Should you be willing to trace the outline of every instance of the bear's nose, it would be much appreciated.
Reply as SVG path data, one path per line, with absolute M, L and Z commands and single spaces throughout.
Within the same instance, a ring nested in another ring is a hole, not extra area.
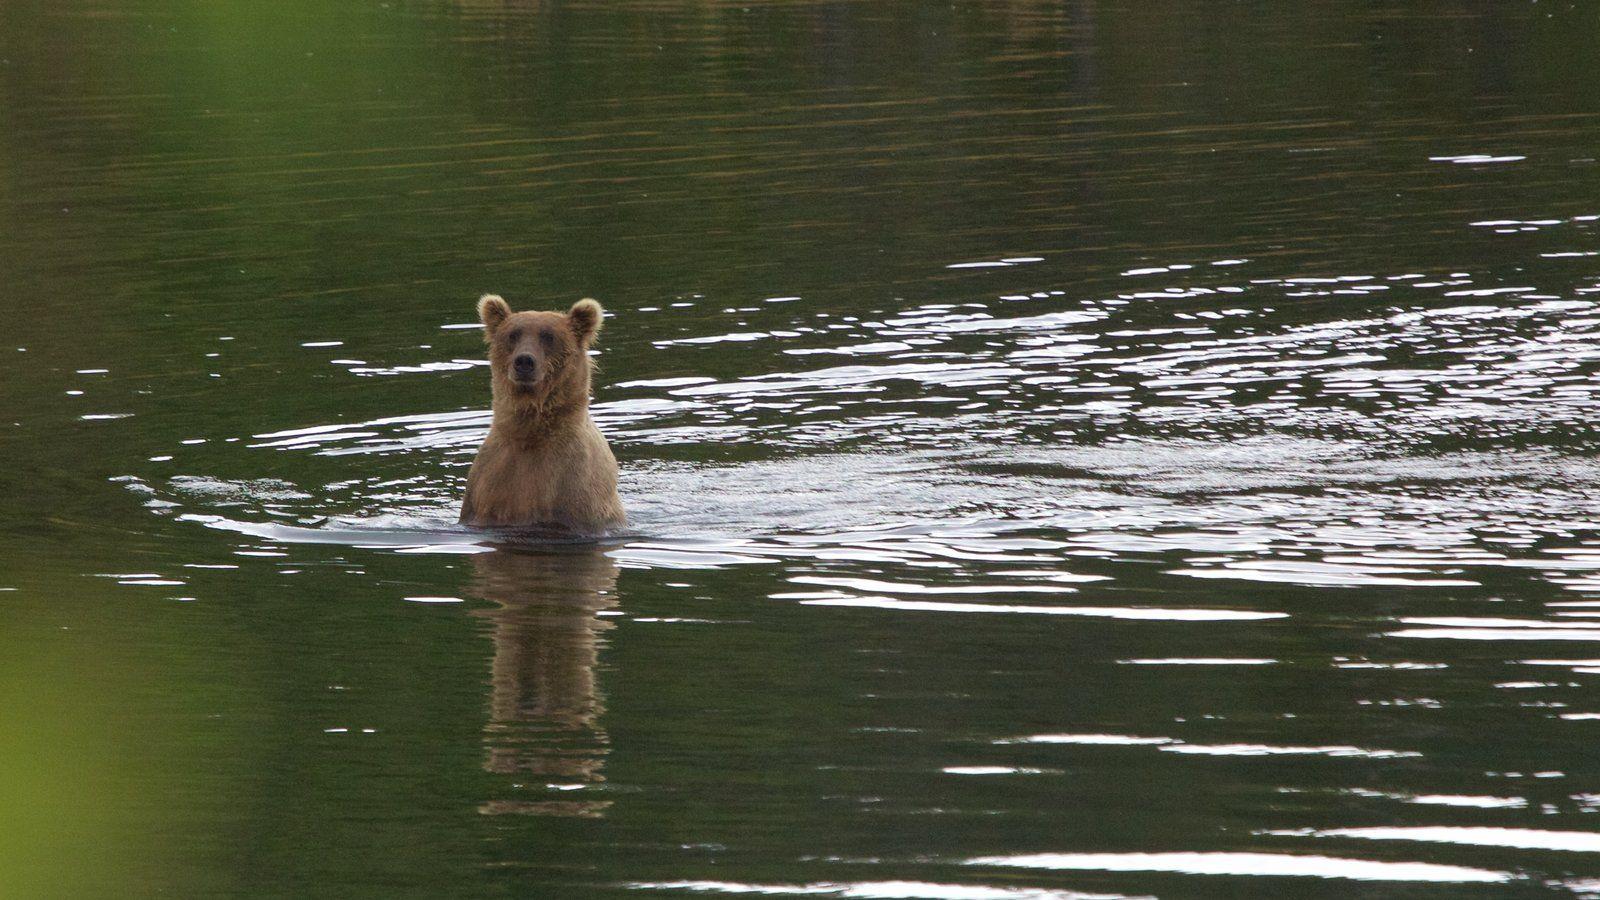
M 531 354 L 522 354 L 515 357 L 513 361 L 513 366 L 516 373 L 520 377 L 527 376 L 532 374 L 536 367 L 535 359 Z

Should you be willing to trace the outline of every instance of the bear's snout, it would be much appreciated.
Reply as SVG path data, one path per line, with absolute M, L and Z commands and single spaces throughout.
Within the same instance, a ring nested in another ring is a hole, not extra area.
M 531 354 L 519 354 L 513 360 L 513 373 L 518 380 L 531 380 L 535 377 L 537 369 L 537 362 Z

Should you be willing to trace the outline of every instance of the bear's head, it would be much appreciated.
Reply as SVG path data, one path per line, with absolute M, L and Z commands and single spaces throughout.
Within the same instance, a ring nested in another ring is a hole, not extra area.
M 492 294 L 481 297 L 477 306 L 489 350 L 495 406 L 511 405 L 534 415 L 585 409 L 589 400 L 591 364 L 588 352 L 600 329 L 604 311 L 594 299 L 581 299 L 566 313 L 539 311 L 513 312 L 504 299 Z

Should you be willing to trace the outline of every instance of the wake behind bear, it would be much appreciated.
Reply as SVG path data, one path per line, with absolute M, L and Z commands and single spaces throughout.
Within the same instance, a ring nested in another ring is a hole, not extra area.
M 626 519 L 617 490 L 617 465 L 608 444 L 589 415 L 592 364 L 588 352 L 600 330 L 603 311 L 594 299 L 581 299 L 566 313 L 535 311 L 514 312 L 498 295 L 485 295 L 477 302 L 492 371 L 493 417 L 491 428 L 471 467 L 459 522 L 470 526 L 548 528 L 591 535 L 624 524 Z

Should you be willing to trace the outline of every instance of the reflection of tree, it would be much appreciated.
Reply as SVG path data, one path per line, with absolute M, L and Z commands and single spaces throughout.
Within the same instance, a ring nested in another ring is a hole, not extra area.
M 617 566 L 597 548 L 575 550 L 532 552 L 502 550 L 473 556 L 476 592 L 499 607 L 478 613 L 493 622 L 494 653 L 491 676 L 490 720 L 485 730 L 487 772 L 526 777 L 526 791 L 569 790 L 604 780 L 602 771 L 610 740 L 598 722 L 604 708 L 594 675 L 602 634 L 612 626 L 598 612 L 616 605 Z M 479 811 L 488 814 L 514 813 L 571 816 L 598 816 L 610 804 L 606 801 L 499 799 L 484 804 Z

